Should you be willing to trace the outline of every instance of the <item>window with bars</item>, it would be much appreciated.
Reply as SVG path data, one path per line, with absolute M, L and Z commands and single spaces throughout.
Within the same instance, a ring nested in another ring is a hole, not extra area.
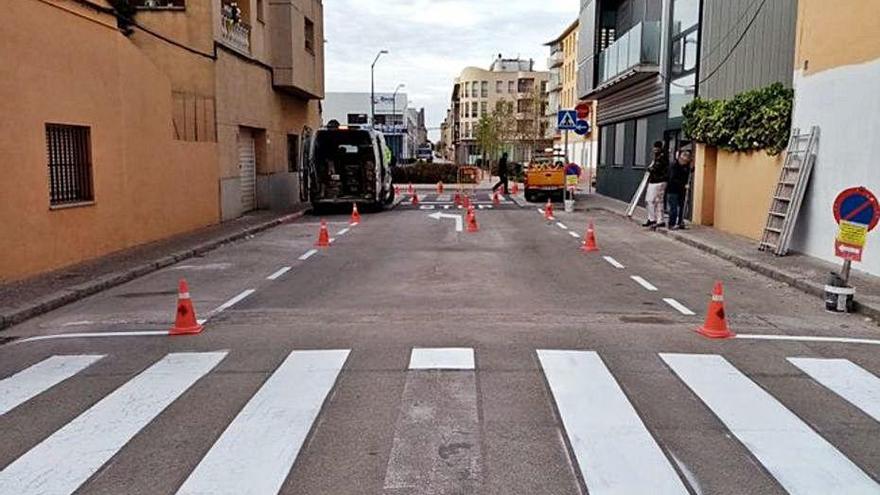
M 94 201 L 92 177 L 90 140 L 90 128 L 85 126 L 54 124 L 46 124 L 46 137 L 48 157 L 50 202 L 52 206 L 86 202 Z
M 304 18 L 304 27 L 305 47 L 306 51 L 312 54 L 315 54 L 315 29 L 314 22 L 308 18 Z

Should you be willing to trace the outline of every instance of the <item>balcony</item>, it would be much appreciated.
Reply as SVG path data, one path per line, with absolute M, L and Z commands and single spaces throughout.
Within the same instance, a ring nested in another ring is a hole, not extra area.
M 242 12 L 233 4 L 224 4 L 221 9 L 220 24 L 220 37 L 222 41 L 234 48 L 247 54 L 250 54 L 250 26 L 242 21 Z
M 638 24 L 625 33 L 605 50 L 599 54 L 597 79 L 599 87 L 629 72 L 655 72 L 659 70 L 660 50 L 660 22 L 644 22 Z
M 288 1 L 267 2 L 269 10 L 267 29 L 269 34 L 270 58 L 273 71 L 273 87 L 306 98 L 322 99 L 324 95 L 324 36 L 321 12 L 322 8 L 321 0 L 299 0 L 295 2 Z
M 548 69 L 552 69 L 563 65 L 564 61 L 564 54 L 561 50 L 553 52 L 548 58 L 547 63 Z
M 557 80 L 555 81 L 551 78 L 547 85 L 547 92 L 550 93 L 561 91 L 562 87 L 562 84 Z

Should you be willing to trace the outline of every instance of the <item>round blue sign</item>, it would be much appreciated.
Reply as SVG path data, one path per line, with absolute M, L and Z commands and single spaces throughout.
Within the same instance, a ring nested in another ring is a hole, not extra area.
M 869 230 L 873 230 L 880 220 L 880 204 L 877 199 L 870 191 L 863 187 L 855 187 L 843 191 L 835 200 L 833 212 L 837 222 L 843 220 L 868 226 Z
M 591 129 L 590 123 L 585 120 L 577 120 L 576 122 L 575 133 L 579 135 L 584 136 L 590 133 Z

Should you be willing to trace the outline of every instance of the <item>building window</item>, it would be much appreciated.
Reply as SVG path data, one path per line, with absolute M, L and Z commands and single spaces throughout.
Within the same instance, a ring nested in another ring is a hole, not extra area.
M 186 0 L 136 0 L 132 3 L 136 8 L 143 9 L 184 9 L 185 7 Z
M 314 54 L 315 52 L 315 35 L 314 22 L 306 17 L 304 20 L 305 48 L 309 53 Z
M 673 119 L 678 117 L 682 117 L 682 108 L 688 103 L 694 99 L 696 87 L 696 77 L 695 72 L 691 74 L 671 81 L 669 87 L 669 111 L 668 118 Z
M 52 124 L 46 124 L 46 138 L 48 154 L 50 205 L 54 206 L 87 202 L 94 201 L 93 190 L 90 138 L 90 128 L 83 126 Z
M 481 102 L 480 106 L 480 110 L 481 116 L 482 117 L 487 115 L 487 109 L 488 105 L 487 102 Z
M 481 84 L 481 97 L 483 98 L 487 98 L 488 96 L 488 82 L 486 81 L 482 81 Z
M 515 82 L 513 81 L 508 81 L 508 93 L 513 94 L 515 91 Z
M 299 163 L 300 158 L 299 149 L 299 136 L 295 134 L 288 134 L 287 138 L 288 156 L 288 172 L 296 172 L 300 170 Z
M 613 165 L 616 167 L 623 167 L 625 158 L 624 156 L 625 146 L 625 132 L 626 124 L 623 122 L 616 124 L 615 129 L 614 157 L 614 161 Z
M 504 82 L 502 81 L 496 81 L 496 90 L 495 90 L 497 94 L 503 93 L 504 87 Z
M 610 165 L 613 151 L 614 136 L 613 134 L 614 126 L 604 126 L 600 128 L 600 133 L 599 137 L 600 141 L 600 156 L 599 165 L 603 167 Z
M 479 104 L 476 101 L 472 103 L 471 108 L 472 110 L 471 117 L 475 118 L 478 117 Z
M 469 97 L 470 93 L 470 84 L 469 82 L 465 82 L 464 85 L 464 90 L 463 97 L 465 98 Z
M 673 10 L 672 34 L 674 36 L 687 30 L 699 22 L 699 18 L 700 0 L 675 0 Z
M 465 102 L 463 107 L 464 109 L 463 113 L 462 118 L 467 118 L 470 114 L 470 106 L 469 102 Z
M 476 98 L 478 97 L 479 89 L 479 83 L 476 81 L 474 81 L 471 86 L 472 91 L 471 92 L 471 96 L 472 98 Z
M 636 121 L 635 147 L 634 168 L 645 168 L 648 164 L 648 118 L 641 118 Z

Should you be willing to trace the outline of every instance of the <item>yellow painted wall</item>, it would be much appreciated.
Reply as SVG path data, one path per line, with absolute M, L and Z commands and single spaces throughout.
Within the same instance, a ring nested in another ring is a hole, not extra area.
M 3 176 L 0 187 L 0 281 L 14 280 L 217 222 L 219 218 L 216 144 L 175 141 L 173 137 L 170 81 L 132 42 L 119 34 L 111 18 L 60 0 L 54 5 L 36 1 L 17 4 L 16 20 L 0 26 L 0 51 L 8 61 L 28 62 L 7 64 L 0 82 L 0 163 Z M 94 205 L 58 210 L 49 209 L 48 172 L 45 137 L 45 123 L 76 124 L 90 126 L 95 200 Z
M 837 67 L 868 62 L 876 59 L 880 50 L 880 0 L 838 0 L 832 3 L 825 0 L 798 0 L 798 21 L 796 47 L 796 70 L 803 70 L 806 76 Z
M 693 214 L 692 221 L 697 224 L 707 226 L 714 225 L 715 200 L 718 150 L 713 147 L 702 144 L 697 144 L 694 155 L 694 180 L 693 203 Z
M 767 217 L 772 192 L 777 182 L 783 156 L 772 157 L 763 152 L 741 153 L 734 153 L 718 150 L 717 154 L 715 175 L 714 214 L 714 227 L 720 230 L 759 240 Z

